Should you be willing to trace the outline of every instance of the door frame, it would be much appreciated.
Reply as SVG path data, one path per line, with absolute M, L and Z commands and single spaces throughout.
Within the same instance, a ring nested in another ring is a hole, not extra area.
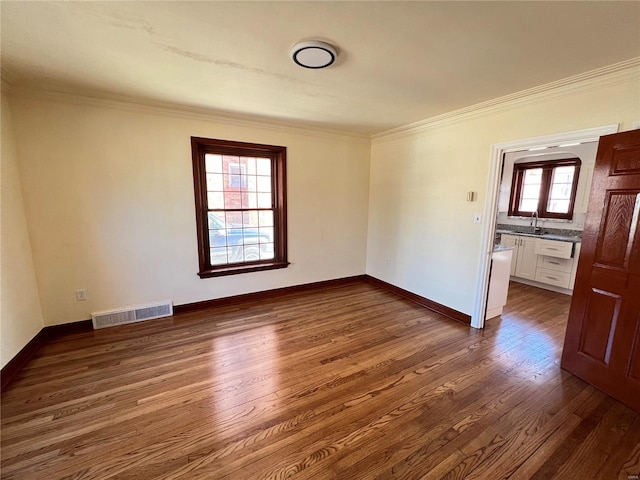
M 485 219 L 482 230 L 481 258 L 479 263 L 474 308 L 471 321 L 471 327 L 479 329 L 484 328 L 487 296 L 489 284 L 489 276 L 497 219 L 497 212 L 501 175 L 505 153 L 534 148 L 557 146 L 563 144 L 578 142 L 582 143 L 587 142 L 598 141 L 600 136 L 619 132 L 619 124 L 612 124 L 603 126 L 511 141 L 493 144 L 491 148 L 490 168 L 486 191 L 487 192 L 483 214 Z

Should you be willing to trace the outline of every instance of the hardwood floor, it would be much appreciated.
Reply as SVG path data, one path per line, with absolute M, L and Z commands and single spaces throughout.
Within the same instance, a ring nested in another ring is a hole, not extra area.
M 34 358 L 2 394 L 2 479 L 338 479 L 553 479 L 627 479 L 640 473 L 640 416 L 558 367 L 570 297 L 512 283 L 507 311 L 480 332 L 430 312 L 369 283 L 356 284 L 286 295 L 277 299 L 211 309 L 170 318 L 64 337 L 51 342 Z

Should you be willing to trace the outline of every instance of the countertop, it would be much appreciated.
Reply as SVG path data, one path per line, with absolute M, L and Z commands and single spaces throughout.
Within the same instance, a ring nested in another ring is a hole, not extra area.
M 581 243 L 581 237 L 577 235 L 573 236 L 567 235 L 562 235 L 549 233 L 541 234 L 526 233 L 518 231 L 509 230 L 503 229 L 496 229 L 496 234 L 506 234 L 539 238 L 549 240 L 553 240 L 569 242 L 574 243 Z

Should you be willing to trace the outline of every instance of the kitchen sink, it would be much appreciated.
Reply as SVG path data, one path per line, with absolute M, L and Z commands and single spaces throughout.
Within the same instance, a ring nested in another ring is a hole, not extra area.
M 535 232 L 521 230 L 517 230 L 513 233 L 520 234 L 528 235 L 541 236 L 545 234 L 546 233 L 541 232 L 533 233 Z

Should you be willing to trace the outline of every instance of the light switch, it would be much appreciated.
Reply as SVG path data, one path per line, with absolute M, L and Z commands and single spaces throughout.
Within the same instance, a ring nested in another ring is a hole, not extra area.
M 474 222 L 475 224 L 479 224 L 481 223 L 481 219 L 482 217 L 481 213 L 475 213 L 474 216 Z

